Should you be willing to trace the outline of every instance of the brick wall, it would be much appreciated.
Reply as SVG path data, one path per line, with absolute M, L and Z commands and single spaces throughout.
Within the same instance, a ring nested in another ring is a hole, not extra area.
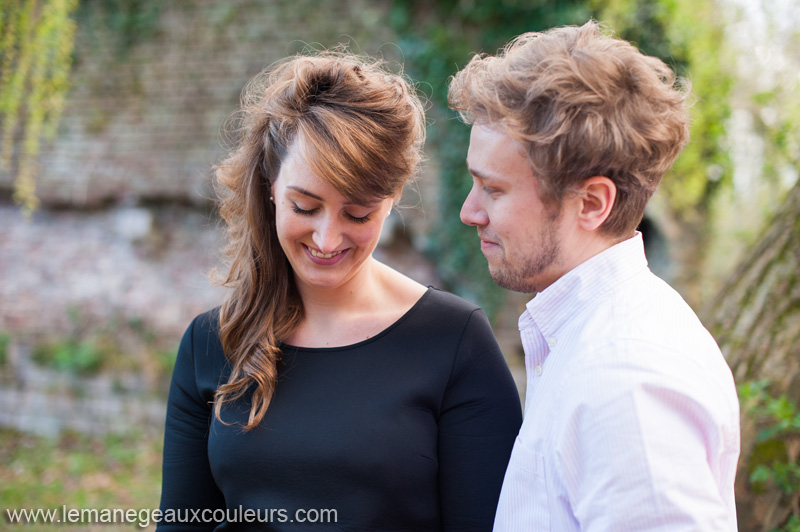
M 47 205 L 90 206 L 133 203 L 150 198 L 199 204 L 210 198 L 210 167 L 222 155 L 220 129 L 227 116 L 235 111 L 244 82 L 273 61 L 301 50 L 307 43 L 321 43 L 324 47 L 354 40 L 363 52 L 398 54 L 396 47 L 380 45 L 394 40 L 385 23 L 387 3 L 362 0 L 313 2 L 309 0 L 235 1 L 183 0 L 157 3 L 156 27 L 128 45 L 123 44 L 125 36 L 107 27 L 111 14 L 100 15 L 97 6 L 82 8 L 76 39 L 75 61 L 71 77 L 72 86 L 56 141 L 43 147 L 37 193 Z M 0 173 L 0 187 L 10 189 L 11 173 Z

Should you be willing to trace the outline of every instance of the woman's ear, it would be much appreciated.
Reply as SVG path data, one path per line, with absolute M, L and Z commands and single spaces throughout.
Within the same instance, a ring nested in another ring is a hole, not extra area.
M 387 213 L 387 217 L 391 214 L 392 210 L 392 209 L 397 210 L 400 202 L 402 198 L 402 190 L 393 195 L 392 197 L 392 201 L 389 209 Z
M 614 205 L 617 191 L 616 186 L 612 180 L 603 176 L 594 176 L 584 181 L 577 191 L 580 202 L 580 206 L 578 214 L 578 223 L 584 230 L 591 231 L 597 230 L 605 221 L 610 215 Z

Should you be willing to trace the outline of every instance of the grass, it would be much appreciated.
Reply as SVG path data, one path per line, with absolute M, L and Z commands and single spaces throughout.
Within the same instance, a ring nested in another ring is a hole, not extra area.
M 1 506 L 0 529 L 50 532 L 55 528 L 66 532 L 91 531 L 154 530 L 155 526 L 142 527 L 135 523 L 119 524 L 98 524 L 78 523 L 67 525 L 58 525 L 38 523 L 11 524 L 6 510 L 31 509 L 58 509 L 60 514 L 63 505 L 68 509 L 154 509 L 159 507 L 161 471 L 162 435 L 136 432 L 93 437 L 67 432 L 56 438 L 45 438 L 7 429 L 0 429 L 0 496 Z

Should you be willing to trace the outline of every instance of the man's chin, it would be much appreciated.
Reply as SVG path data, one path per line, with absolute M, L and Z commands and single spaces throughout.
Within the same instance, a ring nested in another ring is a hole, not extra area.
M 489 272 L 490 276 L 495 284 L 505 289 L 512 291 L 524 293 L 532 293 L 533 289 L 525 281 L 525 279 L 510 274 L 506 271 L 498 268 L 492 268 L 490 265 Z

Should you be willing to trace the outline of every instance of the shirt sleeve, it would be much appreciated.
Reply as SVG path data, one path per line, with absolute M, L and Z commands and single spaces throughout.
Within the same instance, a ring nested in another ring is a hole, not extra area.
M 188 531 L 198 531 L 213 530 L 217 524 L 206 518 L 201 519 L 202 514 L 211 515 L 214 509 L 225 508 L 225 501 L 212 476 L 208 456 L 208 435 L 212 412 L 211 406 L 198 389 L 195 344 L 194 339 L 203 327 L 199 316 L 192 323 L 182 338 L 173 372 L 167 407 L 163 460 L 163 473 L 161 503 L 162 520 L 157 527 L 157 531 L 164 532 L 175 530 Z M 198 348 L 208 342 L 198 342 Z
M 513 444 L 521 423 L 521 407 L 518 392 L 483 311 L 476 309 L 471 315 L 464 329 L 453 369 L 444 398 L 439 423 L 439 488 L 443 531 L 487 531 L 492 529 L 499 494 Z
M 727 418 L 730 407 L 708 382 L 705 386 L 687 377 L 693 370 L 690 365 L 666 367 L 654 371 L 623 359 L 608 364 L 577 370 L 561 395 L 565 408 L 556 446 L 560 450 L 556 463 L 558 476 L 582 531 L 725 531 L 736 530 L 736 523 L 730 523 L 729 494 L 720 492 L 718 479 L 736 473 L 726 466 L 737 461 L 730 455 L 739 449 L 728 440 L 734 421 Z M 671 358 L 651 348 L 638 350 L 637 356 Z

